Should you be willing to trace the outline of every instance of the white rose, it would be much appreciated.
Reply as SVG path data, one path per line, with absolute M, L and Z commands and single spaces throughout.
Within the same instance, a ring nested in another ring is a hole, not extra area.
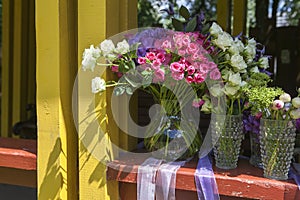
M 211 87 L 209 89 L 210 94 L 215 97 L 219 97 L 222 96 L 223 92 L 223 91 L 220 85 L 218 84 L 216 84 Z
M 241 84 L 241 80 L 242 82 L 241 77 L 239 73 L 234 73 L 236 74 L 232 74 L 229 76 L 229 80 L 228 81 L 234 86 L 240 86 Z
M 290 115 L 292 119 L 299 119 L 300 117 L 300 108 L 290 111 Z
M 285 102 L 290 102 L 291 100 L 291 96 L 287 93 L 283 93 L 285 94 L 280 95 L 279 99 L 284 102 L 287 103 Z
M 224 51 L 226 51 L 232 44 L 233 40 L 231 36 L 231 35 L 226 32 L 224 32 L 220 34 L 218 38 L 212 41 L 212 42 Z
M 104 56 L 108 54 L 114 53 L 113 52 L 115 49 L 114 42 L 113 44 L 112 40 L 106 40 L 108 39 L 104 40 L 105 41 L 101 42 L 100 47 L 102 51 Z
M 94 77 L 96 78 L 92 79 L 92 85 L 91 83 L 92 93 L 96 93 L 100 92 L 105 91 L 106 87 L 106 83 L 105 80 L 99 77 Z
M 217 23 L 213 22 L 213 23 L 209 30 L 211 35 L 216 36 L 217 36 L 222 33 L 223 33 L 223 30 L 222 29 Z
M 244 44 L 237 38 L 236 37 L 232 44 L 230 48 L 229 47 L 229 52 L 232 54 L 238 54 L 244 51 Z
M 247 65 L 244 60 L 242 56 L 238 54 L 236 54 L 232 56 L 230 60 L 231 66 L 235 69 L 237 70 L 235 71 L 239 71 L 247 68 Z
M 264 69 L 270 68 L 269 67 L 269 61 L 268 57 L 261 57 L 258 62 L 259 62 L 259 67 L 260 67 Z
M 229 84 L 226 84 L 224 88 L 226 89 L 224 91 L 227 96 L 235 96 L 238 91 L 240 88 L 240 86 L 233 86 Z
M 99 48 L 94 48 L 94 47 L 92 44 L 89 49 L 85 49 L 84 53 L 83 54 L 82 67 L 85 72 L 88 68 L 89 69 L 93 72 L 96 65 L 97 60 L 100 56 L 100 54 L 101 52 Z
M 292 99 L 292 105 L 296 108 L 300 108 L 300 97 L 296 97 Z
M 116 52 L 117 52 L 121 54 L 124 54 L 130 51 L 129 50 L 130 47 L 127 41 L 125 39 L 121 42 L 119 42 L 117 43 Z

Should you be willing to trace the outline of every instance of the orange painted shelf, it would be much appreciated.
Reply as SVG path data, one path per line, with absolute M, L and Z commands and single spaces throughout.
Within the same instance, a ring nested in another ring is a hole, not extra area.
M 0 183 L 10 184 L 31 187 L 36 187 L 37 179 L 37 144 L 36 140 L 21 139 L 11 138 L 0 138 Z
M 280 181 L 264 178 L 262 169 L 251 166 L 247 159 L 240 159 L 237 168 L 233 170 L 222 170 L 214 167 L 214 171 L 220 195 L 221 195 L 227 199 L 233 198 L 252 199 L 268 199 L 272 200 L 281 199 L 286 199 L 290 200 L 295 199 L 300 199 L 300 192 L 297 186 L 293 180 Z M 137 179 L 137 173 L 139 165 L 145 160 L 142 155 L 140 156 L 123 156 L 118 160 L 109 163 L 107 170 L 107 179 L 119 181 L 121 184 L 120 188 L 124 190 L 124 184 L 129 187 L 126 189 L 132 188 L 132 184 L 135 184 Z M 187 197 L 184 195 L 180 195 L 179 191 L 196 193 L 196 188 L 194 180 L 194 174 L 197 163 L 197 159 L 194 159 L 178 170 L 176 181 L 176 196 Z M 196 198 L 195 193 L 193 198 Z

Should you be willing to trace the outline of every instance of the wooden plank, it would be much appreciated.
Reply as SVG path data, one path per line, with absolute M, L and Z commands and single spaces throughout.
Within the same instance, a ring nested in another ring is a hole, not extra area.
M 217 21 L 218 23 L 223 29 L 224 30 L 230 33 L 231 33 L 231 6 L 232 0 L 222 0 L 217 2 Z
M 283 181 L 272 180 L 263 177 L 263 173 L 261 169 L 251 166 L 248 161 L 244 159 L 239 159 L 238 168 L 231 170 L 222 170 L 214 167 L 214 171 L 220 195 L 243 198 L 264 199 L 296 199 L 300 194 L 297 185 L 293 180 Z M 124 156 L 119 160 L 109 163 L 108 167 L 107 176 L 109 180 L 116 180 L 125 183 L 136 183 L 137 173 L 139 165 L 143 162 L 143 156 L 127 157 Z M 178 170 L 176 178 L 176 189 L 180 190 L 197 192 L 194 178 L 195 169 L 197 164 L 197 160 L 193 160 Z
M 37 160 L 37 145 L 36 140 L 15 139 L 11 138 L 0 138 L 0 166 L 3 167 L 20 169 L 27 170 L 36 170 L 37 168 L 37 164 L 36 166 Z
M 28 187 L 36 188 L 37 184 L 37 171 L 35 170 L 25 170 L 12 168 L 0 167 L 0 175 L 1 173 L 0 179 L 0 183 L 8 184 L 12 185 L 16 185 Z

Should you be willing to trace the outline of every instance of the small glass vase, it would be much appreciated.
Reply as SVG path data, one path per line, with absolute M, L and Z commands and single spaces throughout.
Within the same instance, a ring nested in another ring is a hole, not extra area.
M 281 120 L 261 119 L 260 130 L 260 141 L 261 155 L 263 167 L 264 177 L 272 179 L 281 180 L 287 180 L 294 149 L 296 133 L 295 125 L 293 121 L 285 120 Z
M 242 115 L 212 115 L 210 127 L 211 125 L 212 140 L 214 147 L 213 149 L 216 166 L 221 169 L 232 169 L 236 168 L 240 151 L 242 141 L 244 138 Z
M 259 138 L 259 134 L 251 132 L 249 132 L 250 138 L 251 152 L 250 161 L 249 159 L 250 164 L 256 167 L 262 168 L 261 154 Z
M 185 160 L 191 158 L 198 152 L 200 148 L 202 143 L 202 139 L 201 135 L 193 122 L 187 119 L 183 119 L 178 115 L 165 115 L 160 117 L 156 117 L 152 125 L 148 128 L 147 134 L 151 136 L 144 139 L 144 144 L 146 148 L 149 152 L 152 152 L 152 156 L 156 158 L 162 159 L 166 161 Z

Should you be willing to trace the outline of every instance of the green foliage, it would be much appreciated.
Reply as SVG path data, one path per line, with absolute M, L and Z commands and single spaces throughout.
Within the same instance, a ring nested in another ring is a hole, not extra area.
M 268 113 L 268 109 L 275 99 L 277 97 L 284 93 L 284 92 L 281 88 L 275 87 L 264 87 L 266 86 L 261 87 L 257 86 L 259 87 L 246 88 L 244 89 L 247 96 L 248 97 L 251 108 L 251 112 L 254 114 L 261 112 L 263 113 L 263 116 L 267 116 L 271 113 Z
M 285 1 L 281 1 L 281 2 L 283 6 L 278 9 L 280 9 L 279 11 L 281 16 L 286 15 L 287 15 L 288 21 L 291 26 L 297 26 L 300 18 L 300 0 L 283 0 Z

